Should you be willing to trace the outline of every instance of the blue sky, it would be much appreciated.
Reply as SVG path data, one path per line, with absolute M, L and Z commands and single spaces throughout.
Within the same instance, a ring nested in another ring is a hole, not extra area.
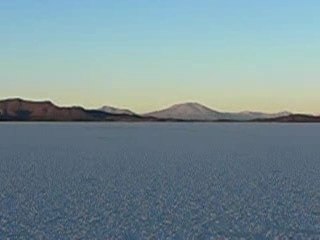
M 139 113 L 167 106 L 173 103 L 188 101 L 197 101 L 219 110 L 233 111 L 248 110 L 275 111 L 286 110 L 319 113 L 320 65 L 320 1 L 313 0 L 270 0 L 266 1 L 250 0 L 192 0 L 130 0 L 123 1 L 45 0 L 0 1 L 0 98 L 18 96 L 31 99 L 50 99 L 59 104 L 68 105 L 78 104 L 88 107 L 97 107 L 105 104 L 131 108 Z

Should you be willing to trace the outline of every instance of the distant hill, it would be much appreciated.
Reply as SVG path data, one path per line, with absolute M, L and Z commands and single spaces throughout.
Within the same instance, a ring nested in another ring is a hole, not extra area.
M 143 119 L 138 116 L 134 116 L 123 114 L 112 114 L 101 111 L 95 110 L 87 110 L 81 107 L 59 107 L 55 105 L 49 101 L 44 101 L 38 102 L 34 101 L 30 101 L 19 99 L 9 99 L 0 101 L 0 120 L 5 121 L 135 121 L 139 121 Z
M 292 115 L 268 119 L 258 119 L 254 121 L 265 122 L 320 122 L 320 116 L 309 115 L 305 114 L 290 114 Z
M 280 117 L 288 116 L 293 114 L 287 111 L 284 111 L 276 113 L 266 113 L 260 112 L 242 111 L 244 112 L 232 113 L 225 113 L 229 115 L 229 119 L 234 120 L 244 121 L 248 121 L 258 119 L 270 119 Z
M 236 113 L 224 112 L 220 112 L 209 108 L 205 106 L 198 103 L 184 103 L 180 104 L 177 104 L 165 109 L 158 111 L 145 114 L 144 116 L 150 116 L 155 117 L 161 119 L 171 119 L 184 120 L 207 121 L 219 121 L 223 120 L 234 121 L 247 121 L 257 119 L 265 119 L 278 117 L 290 115 L 290 112 L 283 112 L 271 114 L 259 112 L 248 112 L 250 111 Z
M 107 113 L 116 114 L 136 115 L 138 115 L 133 112 L 127 109 L 122 109 L 109 106 L 104 106 L 101 108 L 97 110 L 102 111 Z
M 182 104 L 177 104 L 170 107 L 162 110 L 144 114 L 144 116 L 150 116 L 162 119 L 167 119 L 188 120 L 209 120 L 214 121 L 220 119 L 222 116 L 220 112 L 216 111 L 215 111 L 200 104 L 196 103 L 184 103 Z

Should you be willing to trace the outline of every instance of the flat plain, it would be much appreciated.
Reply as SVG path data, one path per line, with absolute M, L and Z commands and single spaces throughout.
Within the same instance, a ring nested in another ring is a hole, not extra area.
M 277 239 L 320 239 L 320 124 L 230 123 L 2 123 L 0 130 L 0 239 Z

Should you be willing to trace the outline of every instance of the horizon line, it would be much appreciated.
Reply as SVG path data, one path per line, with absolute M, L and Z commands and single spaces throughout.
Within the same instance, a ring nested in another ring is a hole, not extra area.
M 291 111 L 287 109 L 278 111 L 274 111 L 252 110 L 247 109 L 234 111 L 222 110 L 215 108 L 212 107 L 206 104 L 202 103 L 192 100 L 180 101 L 163 107 L 159 109 L 155 109 L 147 112 L 143 112 L 135 111 L 129 107 L 125 107 L 117 106 L 110 104 L 104 104 L 100 106 L 94 107 L 87 107 L 83 104 L 57 104 L 55 100 L 53 100 L 50 98 L 33 98 L 17 96 L 9 96 L 11 97 L 0 98 L 0 101 L 17 100 L 27 101 L 34 102 L 42 103 L 49 102 L 53 104 L 58 107 L 78 107 L 91 110 L 98 110 L 105 106 L 110 107 L 112 107 L 123 110 L 129 110 L 138 115 L 142 115 L 156 112 L 164 110 L 171 107 L 175 105 L 189 104 L 191 103 L 200 105 L 208 108 L 211 110 L 216 111 L 222 113 L 242 113 L 246 112 L 257 113 L 262 113 L 273 114 L 286 112 L 292 114 L 305 114 L 309 115 L 320 116 L 320 113 L 310 112 Z

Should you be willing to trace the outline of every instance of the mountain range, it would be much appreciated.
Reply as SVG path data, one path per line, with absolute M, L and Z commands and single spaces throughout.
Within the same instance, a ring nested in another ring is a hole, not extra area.
M 192 120 L 197 121 L 220 121 L 224 120 L 235 121 L 248 121 L 258 119 L 267 119 L 280 117 L 287 116 L 291 114 L 290 112 L 283 112 L 268 114 L 270 113 L 254 112 L 246 111 L 237 113 L 216 111 L 198 103 L 190 102 L 191 103 L 176 104 L 168 108 L 158 111 L 145 114 L 144 116 L 154 117 L 162 119 Z
M 120 114 L 108 113 L 103 111 L 97 110 L 88 110 L 81 107 L 59 107 L 49 101 L 42 101 L 40 102 L 23 100 L 18 98 L 16 99 L 9 99 L 0 101 L 0 120 L 5 121 L 143 121 L 147 120 L 152 121 L 152 118 L 146 118 L 136 115 Z
M 320 116 L 309 115 L 305 114 L 294 114 L 289 112 L 269 113 L 245 111 L 241 112 L 223 112 L 214 110 L 198 103 L 191 102 L 174 105 L 166 109 L 139 115 L 128 109 L 123 109 L 107 106 L 97 109 L 86 109 L 82 107 L 60 107 L 49 101 L 32 101 L 15 98 L 13 99 L 0 100 L 0 121 L 132 121 L 136 122 L 147 121 L 197 121 L 206 122 L 223 121 L 230 122 L 234 121 L 255 122 L 320 122 Z

